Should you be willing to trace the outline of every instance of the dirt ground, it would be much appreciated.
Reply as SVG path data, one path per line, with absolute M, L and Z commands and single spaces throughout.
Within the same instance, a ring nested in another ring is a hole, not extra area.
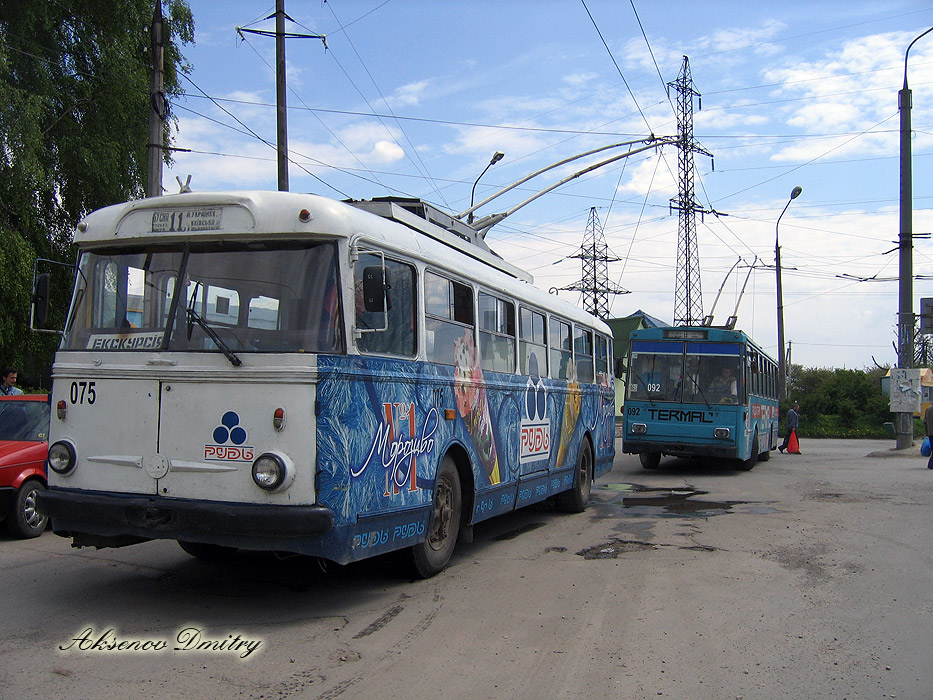
M 933 698 L 933 596 L 924 588 L 933 578 L 933 474 L 917 449 L 893 453 L 893 441 L 803 440 L 801 456 L 777 454 L 748 473 L 700 460 L 664 459 L 658 471 L 643 470 L 635 457 L 618 454 L 613 471 L 597 483 L 587 512 L 568 516 L 541 505 L 476 526 L 474 543 L 460 545 L 449 568 L 428 581 L 410 581 L 391 560 L 374 560 L 347 567 L 247 553 L 230 562 L 208 563 L 190 558 L 174 542 L 153 542 L 118 550 L 77 550 L 51 533 L 27 542 L 0 535 L 0 700 L 65 699 L 236 698 L 283 700 L 426 698 L 681 698 L 685 700 L 799 698 Z

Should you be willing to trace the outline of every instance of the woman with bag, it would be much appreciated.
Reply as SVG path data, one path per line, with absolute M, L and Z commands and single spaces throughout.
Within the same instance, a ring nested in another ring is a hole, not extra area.
M 927 438 L 933 444 L 933 403 L 926 411 L 924 415 L 924 425 Z M 933 452 L 930 452 L 927 468 L 929 469 L 933 469 Z

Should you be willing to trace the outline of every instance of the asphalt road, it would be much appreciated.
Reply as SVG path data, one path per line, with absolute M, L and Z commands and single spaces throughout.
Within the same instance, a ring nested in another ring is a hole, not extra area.
M 665 459 L 657 471 L 645 471 L 634 457 L 618 454 L 613 472 L 599 481 L 586 514 L 567 515 L 537 506 L 476 527 L 474 543 L 459 546 L 449 569 L 428 581 L 409 581 L 391 561 L 377 560 L 346 567 L 255 554 L 215 565 L 192 559 L 171 542 L 154 542 L 118 550 L 72 550 L 68 541 L 48 533 L 30 542 L 0 536 L 0 700 L 51 698 L 90 700 L 172 698 L 293 700 L 423 698 L 678 698 L 683 700 L 801 698 L 933 699 L 933 594 L 933 475 L 917 450 L 892 454 L 892 442 L 803 440 L 803 455 L 774 455 L 749 473 L 693 460 Z M 101 650 L 111 643 L 127 642 L 122 650 Z

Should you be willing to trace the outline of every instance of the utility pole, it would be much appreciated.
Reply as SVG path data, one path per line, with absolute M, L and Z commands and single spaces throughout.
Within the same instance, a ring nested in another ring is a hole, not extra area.
M 152 68 L 149 109 L 147 156 L 147 174 L 146 197 L 162 196 L 162 178 L 165 107 L 163 70 L 164 53 L 163 34 L 163 18 L 161 0 L 156 0 L 151 30 L 151 50 Z
M 782 284 L 782 274 L 779 239 L 779 227 L 780 221 L 792 201 L 802 193 L 802 188 L 796 185 L 791 192 L 789 198 L 776 222 L 775 229 L 775 259 L 776 281 L 777 311 L 778 357 L 779 362 L 778 399 L 786 399 L 786 386 L 788 362 L 784 344 L 784 322 Z
M 568 291 L 579 291 L 583 293 L 583 306 L 587 312 L 603 320 L 609 319 L 609 303 L 608 298 L 610 294 L 627 294 L 629 291 L 610 284 L 608 277 L 608 261 L 619 261 L 619 258 L 609 257 L 603 229 L 599 221 L 596 208 L 591 207 L 582 245 L 579 252 L 571 257 L 581 258 L 583 274 L 581 281 L 574 285 L 562 289 Z
M 276 0 L 275 19 L 276 77 L 277 133 L 278 191 L 289 191 L 288 170 L 286 82 L 285 20 L 284 0 Z
M 681 70 L 676 81 L 667 84 L 678 92 L 677 108 L 679 163 L 679 194 L 677 200 L 671 199 L 671 208 L 679 211 L 678 240 L 673 325 L 691 325 L 700 324 L 704 318 L 701 285 L 701 279 L 695 221 L 697 212 L 710 213 L 699 205 L 694 196 L 694 151 L 712 157 L 710 153 L 699 145 L 693 138 L 693 97 L 700 98 L 700 93 L 696 91 L 690 70 L 688 57 L 684 56 Z
M 326 39 L 324 35 L 317 35 L 286 33 L 285 28 L 285 20 L 294 21 L 285 13 L 285 0 L 276 0 L 274 14 L 267 16 L 266 20 L 275 18 L 275 32 L 237 27 L 237 33 L 250 33 L 268 37 L 272 35 L 275 39 L 276 59 L 276 109 L 278 191 L 289 191 L 287 131 L 287 102 L 286 59 L 285 42 L 286 38 L 308 38 L 321 39 L 326 44 Z
M 912 97 L 907 78 L 907 62 L 910 49 L 920 38 L 933 31 L 931 27 L 911 41 L 905 53 L 903 88 L 898 92 L 898 106 L 900 113 L 900 222 L 899 245 L 899 294 L 898 317 L 898 368 L 912 369 L 914 360 L 913 340 L 915 323 L 913 311 L 912 218 L 911 108 Z M 896 423 L 896 449 L 907 449 L 913 445 L 913 414 L 909 412 L 898 412 Z

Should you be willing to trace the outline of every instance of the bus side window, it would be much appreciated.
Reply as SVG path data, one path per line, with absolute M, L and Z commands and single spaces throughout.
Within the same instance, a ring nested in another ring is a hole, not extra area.
M 609 384 L 609 366 L 610 344 L 607 338 L 601 335 L 597 334 L 596 339 L 596 370 L 597 380 L 607 385 Z
M 591 332 L 585 329 L 579 327 L 575 327 L 574 338 L 574 352 L 576 367 L 577 381 L 581 383 L 592 383 L 594 378 L 593 336 Z
M 568 379 L 571 370 L 569 368 L 572 362 L 571 329 L 570 324 L 551 316 L 550 337 L 551 369 L 551 377 L 557 379 Z
M 426 354 L 429 361 L 446 365 L 467 365 L 472 366 L 475 361 L 475 346 L 473 338 L 473 324 L 474 318 L 472 289 L 468 286 L 427 270 L 424 277 L 425 304 Z
M 520 372 L 525 375 L 536 376 L 547 376 L 546 338 L 545 315 L 522 306 L 520 310 Z
M 479 320 L 479 332 L 481 365 L 484 370 L 512 373 L 515 369 L 515 334 L 514 303 L 480 292 L 478 296 Z
M 366 281 L 367 267 L 371 278 L 374 268 L 380 269 L 382 264 L 381 256 L 369 252 L 360 255 L 355 267 L 356 327 L 364 331 L 357 339 L 357 347 L 361 352 L 412 357 L 416 351 L 415 281 L 416 275 L 414 266 L 385 257 L 386 288 L 384 305 L 381 293 L 379 302 L 367 305 L 364 301 L 364 286 L 369 287 L 373 281 Z M 383 308 L 373 310 L 367 306 L 374 306 Z M 371 287 L 366 291 L 373 292 Z

